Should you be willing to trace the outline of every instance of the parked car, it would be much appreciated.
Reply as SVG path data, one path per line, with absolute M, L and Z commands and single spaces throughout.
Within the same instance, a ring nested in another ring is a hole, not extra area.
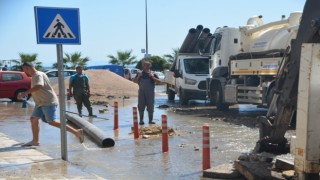
M 58 77 L 58 70 L 49 70 L 45 72 L 47 74 L 48 78 Z M 76 73 L 76 70 L 69 70 L 65 69 L 64 72 L 64 77 L 67 77 L 72 75 Z
M 0 71 L 0 98 L 8 98 L 12 100 L 13 101 L 19 101 L 17 97 L 19 93 L 24 92 L 29 89 L 31 88 L 31 78 L 27 76 L 24 72 L 14 71 Z M 31 95 L 29 95 L 27 99 L 29 99 Z
M 124 68 L 124 78 L 128 79 L 129 80 L 133 80 L 140 71 L 139 69 L 133 68 Z

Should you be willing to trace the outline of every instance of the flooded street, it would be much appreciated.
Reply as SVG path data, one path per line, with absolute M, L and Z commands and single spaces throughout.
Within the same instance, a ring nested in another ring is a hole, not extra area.
M 67 137 L 68 149 L 68 159 L 72 164 L 76 164 L 82 171 L 93 173 L 100 177 L 107 179 L 155 179 L 206 179 L 202 177 L 202 127 L 205 123 L 209 124 L 210 129 L 211 167 L 222 164 L 235 161 L 241 153 L 248 152 L 254 148 L 255 144 L 259 136 L 258 128 L 227 122 L 228 119 L 240 119 L 253 118 L 266 113 L 266 109 L 258 109 L 253 106 L 247 106 L 231 107 L 230 112 L 224 113 L 219 112 L 213 107 L 209 106 L 203 101 L 192 101 L 188 107 L 179 107 L 179 100 L 176 98 L 175 102 L 168 102 L 167 98 L 163 92 L 164 88 L 160 86 L 156 91 L 161 94 L 156 95 L 154 120 L 157 125 L 161 125 L 161 114 L 167 114 L 168 118 L 168 126 L 174 128 L 176 135 L 169 138 L 169 153 L 162 153 L 162 141 L 161 137 L 151 137 L 147 139 L 142 139 L 134 140 L 131 130 L 133 125 L 132 112 L 132 107 L 137 105 L 137 98 L 123 99 L 119 104 L 119 130 L 113 130 L 113 105 L 107 107 L 103 106 L 94 105 L 94 113 L 100 118 L 93 118 L 83 117 L 100 129 L 109 137 L 115 139 L 115 146 L 111 148 L 100 148 L 87 135 L 83 144 L 79 144 L 78 139 L 69 133 Z M 29 102 L 27 108 L 21 108 L 23 103 L 4 102 L 0 102 L 1 111 L 0 122 L 0 131 L 19 142 L 26 142 L 31 140 L 31 130 L 29 120 L 30 113 L 33 111 L 32 102 Z M 36 149 L 54 158 L 61 159 L 60 134 L 60 130 L 41 122 L 40 125 L 40 140 L 41 146 L 35 148 Z M 72 112 L 76 112 L 76 106 L 73 100 L 69 100 L 66 105 L 66 110 Z M 169 108 L 163 109 L 157 107 L 168 104 Z M 99 109 L 105 109 L 109 109 L 103 113 L 99 113 Z M 86 109 L 83 109 L 83 114 L 87 114 Z M 228 115 L 227 119 L 222 115 Z M 149 126 L 146 122 L 145 126 Z

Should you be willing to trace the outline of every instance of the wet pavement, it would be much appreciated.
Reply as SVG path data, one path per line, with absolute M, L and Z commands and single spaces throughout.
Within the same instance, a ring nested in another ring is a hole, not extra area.
M 35 147 L 35 150 L 51 158 L 47 160 L 48 167 L 59 168 L 64 178 L 69 178 L 80 177 L 87 179 L 165 179 L 207 179 L 202 177 L 202 127 L 204 123 L 208 123 L 210 127 L 211 159 L 211 167 L 231 162 L 237 159 L 240 154 L 252 150 L 259 136 L 258 129 L 245 126 L 227 123 L 209 115 L 192 113 L 186 114 L 176 112 L 175 108 L 169 108 L 165 109 L 155 108 L 154 120 L 159 126 L 161 123 L 161 114 L 167 114 L 168 118 L 168 126 L 174 128 L 177 135 L 169 138 L 169 153 L 162 153 L 162 142 L 161 137 L 156 137 L 134 140 L 131 129 L 133 123 L 132 116 L 132 107 L 136 106 L 137 98 L 119 100 L 119 130 L 113 130 L 113 108 L 111 104 L 109 107 L 101 106 L 94 106 L 94 113 L 98 115 L 102 119 L 83 117 L 102 130 L 106 135 L 115 140 L 115 146 L 111 148 L 101 148 L 92 141 L 87 135 L 83 144 L 79 144 L 78 139 L 69 133 L 67 134 L 68 152 L 68 162 L 61 161 L 60 130 L 42 122 L 40 124 L 40 140 L 41 146 Z M 15 102 L 0 102 L 0 132 L 18 143 L 27 142 L 31 140 L 31 132 L 29 118 L 33 108 L 31 100 L 26 108 L 21 108 L 23 103 Z M 234 118 L 245 118 L 248 112 L 256 112 L 254 105 L 243 108 L 242 106 L 230 109 L 239 112 Z M 168 102 L 167 97 L 163 95 L 156 96 L 155 107 L 165 104 L 174 107 L 178 107 L 178 99 L 173 102 Z M 15 172 L 16 163 L 9 166 L 4 166 L 0 163 L 0 171 L 9 174 L 14 172 L 16 176 L 21 171 Z M 204 101 L 193 101 L 189 107 L 205 108 L 211 110 L 216 111 L 214 107 L 208 107 Z M 66 110 L 72 112 L 76 112 L 75 102 L 71 100 L 66 103 Z M 25 166 L 29 168 L 30 172 L 34 172 L 32 169 L 35 163 L 26 163 L 18 166 Z M 103 113 L 99 113 L 99 109 L 105 109 L 109 109 Z M 6 147 L 0 147 L 2 151 L 6 151 Z M 264 110 L 257 114 L 265 114 Z M 86 109 L 84 109 L 82 114 L 86 114 Z
M 59 159 L 55 159 L 39 151 L 33 147 L 20 147 L 21 144 L 5 135 L 0 132 L 0 175 L 1 179 L 103 179 L 96 175 L 84 172 L 76 166 L 69 162 Z

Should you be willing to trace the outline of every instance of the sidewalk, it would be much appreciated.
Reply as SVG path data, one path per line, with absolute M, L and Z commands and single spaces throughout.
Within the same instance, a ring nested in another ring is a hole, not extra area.
M 21 147 L 19 142 L 11 139 L 0 131 L 0 179 L 104 179 L 93 174 L 82 171 L 77 165 L 60 159 L 55 159 L 49 156 L 44 154 L 36 149 L 36 147 Z

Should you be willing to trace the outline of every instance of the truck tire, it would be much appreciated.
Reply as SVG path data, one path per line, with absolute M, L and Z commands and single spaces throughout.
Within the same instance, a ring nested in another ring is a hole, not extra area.
M 214 89 L 213 91 L 215 98 L 216 101 L 215 102 L 216 108 L 221 111 L 228 111 L 229 109 L 229 104 L 227 104 L 223 103 L 223 99 L 222 88 L 220 84 L 218 84 Z
M 215 106 L 216 104 L 216 100 L 217 102 L 216 98 L 217 100 L 215 89 L 214 87 L 210 87 L 209 91 L 210 95 L 209 99 L 210 97 L 210 105 Z
M 186 94 L 180 89 L 179 91 L 180 93 L 179 98 L 181 106 L 182 105 L 188 105 L 188 102 L 189 100 Z
M 167 89 L 168 100 L 173 101 L 175 98 L 175 92 L 169 89 Z

